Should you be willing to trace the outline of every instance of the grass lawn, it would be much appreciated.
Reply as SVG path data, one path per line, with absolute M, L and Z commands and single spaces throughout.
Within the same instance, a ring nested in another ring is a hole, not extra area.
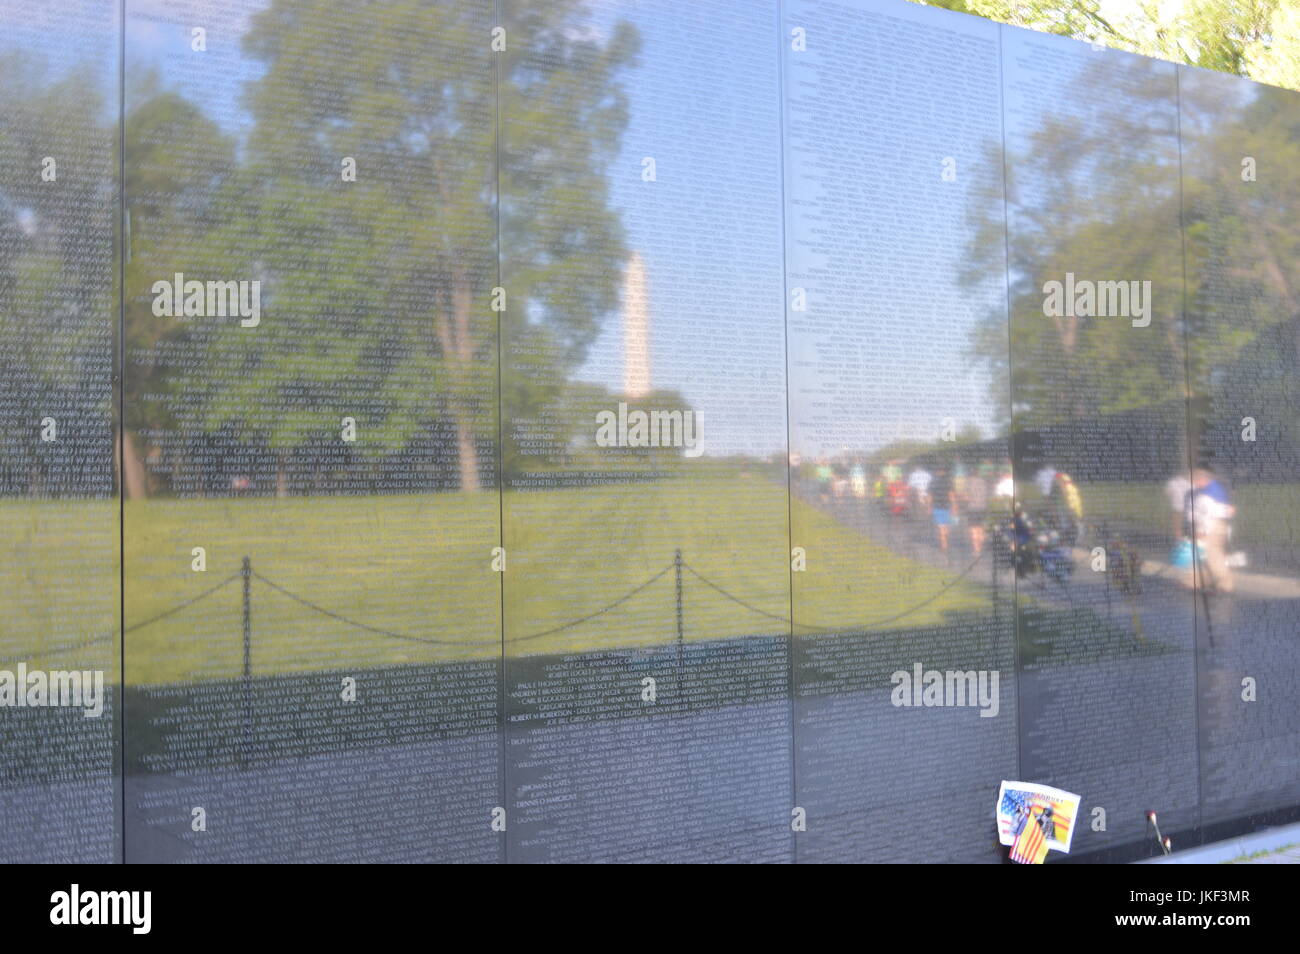
M 252 665 L 256 675 L 493 658 L 501 653 L 501 613 L 505 613 L 506 651 L 514 655 L 569 652 L 659 644 L 676 638 L 673 549 L 700 574 L 754 608 L 742 608 L 686 571 L 683 576 L 683 628 L 686 641 L 788 631 L 790 579 L 786 487 L 758 478 L 708 479 L 507 494 L 503 503 L 495 493 L 373 497 L 128 501 L 125 505 L 125 679 L 135 685 L 232 678 L 242 670 L 242 557 L 248 554 L 256 573 L 325 610 L 414 639 L 378 635 L 321 614 L 254 578 L 251 593 Z M 0 531 L 12 543 L 0 557 L 0 579 L 16 597 L 0 631 L 0 656 L 43 668 L 96 666 L 115 672 L 116 645 L 110 641 L 82 653 L 49 654 L 47 650 L 114 634 L 118 606 L 117 501 L 6 501 L 0 504 Z M 808 572 L 793 574 L 797 619 L 827 626 L 861 626 L 890 618 L 933 596 L 956 575 L 899 557 L 796 499 L 793 514 L 797 544 L 808 551 Z M 891 626 L 925 626 L 988 604 L 980 587 L 963 582 Z M 504 510 L 507 559 L 504 581 L 490 566 Z M 657 580 L 610 611 L 585 622 L 548 632 L 606 607 L 667 568 Z M 232 576 L 234 581 L 176 614 L 141 625 Z M 206 548 L 207 571 L 193 572 L 191 550 Z

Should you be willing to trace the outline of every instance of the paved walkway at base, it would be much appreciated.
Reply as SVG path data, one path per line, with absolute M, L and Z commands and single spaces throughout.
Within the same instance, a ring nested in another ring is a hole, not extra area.
M 1246 857 L 1232 863 L 1247 864 L 1300 864 L 1300 844 L 1296 844 L 1267 854 Z
M 1145 860 L 1138 864 L 1210 864 L 1233 863 L 1256 864 L 1300 864 L 1300 823 L 1266 829 L 1262 831 L 1182 851 L 1176 851 L 1169 855 Z

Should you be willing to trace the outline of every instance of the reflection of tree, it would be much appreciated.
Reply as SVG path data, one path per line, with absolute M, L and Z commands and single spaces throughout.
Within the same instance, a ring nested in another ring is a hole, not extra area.
M 1047 110 L 1031 133 L 1017 140 L 1009 138 L 1007 159 L 1010 269 L 1011 355 L 1018 423 L 1023 426 L 1082 419 L 1162 401 L 1181 393 L 1185 375 L 1176 317 L 1180 305 L 1181 249 L 1178 232 L 1178 157 L 1171 71 L 1138 60 L 1119 70 L 1110 61 L 1085 69 L 1065 106 L 1089 103 L 1091 114 Z M 1135 329 L 1124 319 L 1049 318 L 1043 314 L 1043 282 L 1063 279 L 1068 271 L 1081 279 L 1152 280 L 1154 293 L 1153 319 L 1149 329 Z M 1000 312 L 989 316 L 975 334 L 974 347 L 992 366 L 997 398 L 1008 394 L 1006 314 Z M 977 210 L 980 232 L 999 226 L 1001 203 Z M 977 249 L 989 261 L 987 243 Z
M 76 466 L 77 458 L 106 462 L 110 447 L 112 319 L 115 312 L 114 253 L 113 243 L 115 130 L 94 73 L 82 68 L 55 77 L 37 58 L 20 52 L 0 53 L 0 170 L 0 367 L 0 492 L 111 493 L 109 481 Z M 56 419 L 58 440 L 43 445 L 36 435 L 45 416 Z M 53 158 L 54 181 L 42 178 L 44 158 Z
M 501 340 L 532 355 L 537 374 L 506 382 L 516 408 L 544 402 L 579 361 L 617 297 L 620 267 L 626 254 L 603 176 L 616 150 L 627 112 L 615 77 L 635 52 L 635 36 L 622 28 L 604 42 L 573 29 L 579 3 L 508 4 L 504 15 L 509 53 L 493 53 L 490 4 L 381 0 L 346 16 L 334 0 L 274 0 L 250 25 L 244 49 L 266 69 L 245 91 L 253 126 L 238 164 L 222 134 L 164 93 L 130 111 L 127 166 L 150 161 L 152 149 L 139 135 L 151 113 L 174 126 L 156 164 L 186 165 L 163 208 L 146 209 L 130 191 L 130 205 L 158 255 L 133 256 L 129 337 L 150 339 L 183 334 L 202 360 L 190 365 L 156 364 L 165 381 L 147 383 L 205 434 L 240 433 L 285 459 L 309 445 L 337 440 L 340 417 L 353 416 L 365 438 L 355 446 L 361 456 L 389 456 L 434 433 L 450 435 L 461 488 L 476 489 L 492 464 L 488 448 L 496 437 L 497 329 L 493 288 L 506 287 Z M 254 331 L 230 322 L 191 322 L 185 332 L 148 313 L 148 283 L 175 270 L 197 279 L 262 279 L 264 320 Z M 341 180 L 343 157 L 356 159 L 356 182 Z M 157 421 L 136 418 L 136 426 L 172 425 L 157 411 Z
M 1294 265 L 1300 242 L 1294 183 L 1282 172 L 1300 161 L 1296 138 L 1297 109 L 1284 114 L 1287 93 L 1269 92 L 1253 100 L 1208 93 L 1226 82 L 1206 83 L 1207 95 L 1183 98 L 1181 167 L 1174 84 L 1168 68 L 1133 60 L 1120 67 L 1108 60 L 1084 69 L 1066 105 L 1089 104 L 1090 116 L 1048 112 L 1028 137 L 1009 141 L 1007 159 L 1011 268 L 1011 351 L 1018 427 L 1031 427 L 1088 419 L 1203 394 L 1256 344 L 1296 315 Z M 1043 282 L 1062 279 L 1068 270 L 1081 279 L 1151 279 L 1155 293 L 1152 326 L 1139 330 L 1123 319 L 1047 318 L 1043 313 Z M 994 396 L 1005 402 L 1008 391 L 1007 315 L 999 309 L 976 328 L 971 348 L 994 371 Z M 979 237 L 1002 226 L 1000 201 L 975 208 L 968 280 L 976 280 L 981 270 L 1002 267 L 996 249 Z M 1242 189 L 1241 158 L 1247 154 L 1265 156 L 1275 175 Z M 1187 243 L 1185 321 L 1182 239 Z
M 1205 74 L 1187 74 L 1183 82 L 1184 187 L 1189 308 L 1187 318 L 1191 377 L 1198 410 L 1216 405 L 1228 412 L 1234 432 L 1242 414 L 1258 415 L 1291 431 L 1288 436 L 1271 427 L 1270 440 L 1283 436 L 1290 441 L 1292 467 L 1300 440 L 1293 409 L 1300 403 L 1300 384 L 1295 376 L 1300 360 L 1300 190 L 1293 171 L 1300 166 L 1300 104 L 1295 93 L 1263 87 L 1244 88 L 1244 84 Z M 1256 162 L 1255 181 L 1243 181 L 1243 158 Z
M 156 75 L 142 77 L 128 92 L 128 102 L 139 102 L 126 113 L 124 138 L 127 145 L 124 186 L 128 200 L 131 252 L 125 271 L 125 348 L 130 368 L 124 376 L 124 429 L 125 493 L 135 497 L 143 492 L 136 435 L 184 426 L 175 409 L 183 402 L 179 371 L 167 358 L 167 346 L 183 349 L 192 346 L 190 326 L 175 319 L 155 316 L 151 309 L 150 285 L 180 269 L 195 270 L 189 263 L 201 260 L 203 238 L 217 228 L 226 212 L 220 186 L 234 175 L 234 142 L 184 97 L 161 90 Z

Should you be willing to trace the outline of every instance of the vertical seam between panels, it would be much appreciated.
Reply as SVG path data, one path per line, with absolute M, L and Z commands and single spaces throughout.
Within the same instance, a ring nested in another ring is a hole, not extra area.
M 786 223 L 785 108 L 784 1 L 779 0 L 776 6 L 777 20 L 776 40 L 777 52 L 778 145 L 780 190 L 782 275 L 782 302 L 781 307 L 785 372 L 783 384 L 785 400 L 786 450 L 784 463 L 787 474 L 787 552 L 785 556 L 788 580 L 788 604 L 790 620 L 790 631 L 787 644 L 787 666 L 790 706 L 789 710 L 790 740 L 790 809 L 798 807 L 797 772 L 797 701 L 795 679 L 794 584 L 793 554 L 792 491 L 790 401 L 790 362 L 789 358 L 787 228 Z M 792 863 L 798 863 L 797 834 L 792 828 L 790 834 Z
M 1010 201 L 1008 186 L 1007 160 L 1006 109 L 1003 38 L 1006 26 L 997 24 L 999 113 L 999 119 L 1002 145 L 1002 173 L 1004 220 L 1004 278 L 1006 293 L 1007 337 L 1008 421 L 1008 435 L 1007 454 L 1012 466 L 1012 516 L 1013 520 L 1016 506 L 1015 461 L 1014 374 L 1012 323 L 1013 312 L 1011 284 L 1010 229 L 1009 225 Z M 1017 778 L 1024 778 L 1021 728 L 1022 710 L 1020 690 L 1020 618 L 1018 600 L 1018 579 L 1012 567 L 1010 604 L 1012 628 L 1015 706 L 1016 754 Z M 997 611 L 997 590 L 995 586 L 993 597 L 995 615 Z

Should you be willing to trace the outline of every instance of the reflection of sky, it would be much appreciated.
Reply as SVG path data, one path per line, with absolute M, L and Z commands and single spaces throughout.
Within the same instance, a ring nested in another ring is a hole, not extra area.
M 617 18 L 634 22 L 642 40 L 638 67 L 625 77 L 631 116 L 612 178 L 614 203 L 622 209 L 630 246 L 641 254 L 646 266 L 649 295 L 652 386 L 681 392 L 689 404 L 703 412 L 706 453 L 767 454 L 783 450 L 786 441 L 779 87 L 775 50 L 777 23 L 775 3 L 735 0 L 707 3 L 649 1 L 601 3 L 592 20 L 604 32 Z M 622 323 L 615 318 L 606 325 L 580 375 L 621 389 Z M 657 182 L 641 181 L 641 160 L 648 155 L 656 160 Z
M 969 288 L 957 280 L 972 237 L 968 216 L 972 208 L 994 212 L 1000 225 L 1002 184 L 996 26 L 986 21 L 896 2 L 861 0 L 832 15 L 819 3 L 791 3 L 788 23 L 807 29 L 808 51 L 787 56 L 787 236 L 792 284 L 808 287 L 809 317 L 790 322 L 792 449 L 807 454 L 874 449 L 896 441 L 934 442 L 946 425 L 991 436 L 999 413 L 992 403 L 988 373 L 970 355 L 971 330 L 990 314 L 1005 313 L 1005 277 L 999 269 Z M 956 181 L 942 180 L 942 163 L 947 156 L 956 159 Z
M 244 55 L 240 44 L 252 15 L 268 5 L 264 0 L 221 0 L 221 17 L 212 17 L 210 0 L 128 0 L 126 27 L 126 54 L 129 79 L 138 79 L 155 69 L 164 86 L 177 92 L 196 104 L 228 131 L 246 132 L 252 117 L 241 107 L 245 85 L 259 78 L 264 70 L 260 62 Z M 197 26 L 205 30 L 206 51 L 191 54 L 191 30 Z
M 109 119 L 115 119 L 118 113 L 119 45 L 120 7 L 111 0 L 0 0 L 0 53 L 20 52 L 43 64 L 51 76 L 58 78 L 76 69 L 88 70 L 95 76 Z

